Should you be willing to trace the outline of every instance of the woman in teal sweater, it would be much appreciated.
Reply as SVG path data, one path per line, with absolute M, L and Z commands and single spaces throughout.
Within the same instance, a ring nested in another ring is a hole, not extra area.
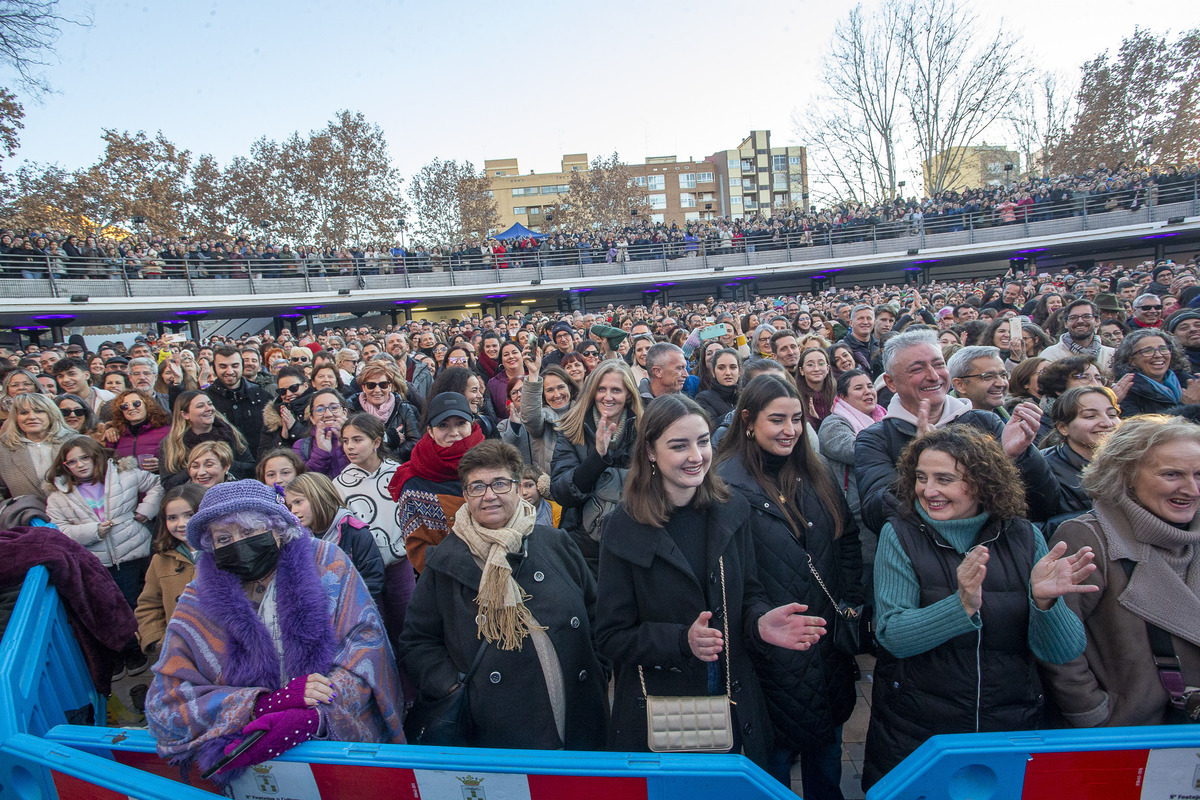
M 900 509 L 882 529 L 875 566 L 877 636 L 880 646 L 873 684 L 872 717 L 866 744 L 863 784 L 866 789 L 934 734 L 1024 730 L 1038 727 L 1043 694 L 1036 661 L 1063 663 L 1083 653 L 1086 641 L 1082 624 L 1059 597 L 1096 588 L 1081 584 L 1094 569 L 1092 549 L 1085 547 L 1069 557 L 1061 543 L 1052 550 L 1027 520 L 1023 486 L 1018 471 L 996 440 L 966 425 L 953 425 L 915 439 L 901 455 L 897 468 L 896 491 Z

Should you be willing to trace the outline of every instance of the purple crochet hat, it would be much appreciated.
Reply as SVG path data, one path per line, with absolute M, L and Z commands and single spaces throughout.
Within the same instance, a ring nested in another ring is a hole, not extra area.
M 220 483 L 206 491 L 196 512 L 190 519 L 187 526 L 187 542 L 193 549 L 200 550 L 209 525 L 218 518 L 241 511 L 255 511 L 277 519 L 287 527 L 300 527 L 300 521 L 286 508 L 276 490 L 255 480 L 248 479 L 237 481 Z

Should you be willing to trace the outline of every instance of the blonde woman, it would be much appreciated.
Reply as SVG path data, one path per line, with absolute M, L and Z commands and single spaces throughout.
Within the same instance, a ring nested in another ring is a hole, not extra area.
M 34 495 L 43 505 L 47 498 L 45 486 L 49 470 L 55 462 L 62 444 L 79 434 L 66 425 L 53 397 L 43 394 L 22 394 L 13 398 L 9 415 L 0 428 L 0 490 L 6 498 Z
M 564 508 L 560 527 L 572 535 L 594 572 L 598 568 L 600 534 L 605 518 L 619 504 L 642 411 L 642 405 L 633 372 L 622 360 L 610 359 L 601 362 L 585 381 L 579 398 L 557 425 L 559 434 L 552 463 L 551 496 Z
M 377 418 L 385 427 L 384 443 L 400 463 L 407 462 L 420 436 L 419 410 L 407 400 L 407 385 L 395 366 L 385 361 L 372 361 L 363 366 L 357 379 L 361 391 L 348 398 L 349 413 L 365 412 Z
M 158 456 L 159 471 L 164 487 L 168 489 L 188 481 L 189 452 L 198 444 L 208 441 L 221 441 L 229 447 L 232 455 L 231 471 L 235 479 L 253 477 L 255 462 L 242 435 L 213 405 L 207 394 L 199 391 L 184 391 L 175 402 L 170 431 L 160 444 Z

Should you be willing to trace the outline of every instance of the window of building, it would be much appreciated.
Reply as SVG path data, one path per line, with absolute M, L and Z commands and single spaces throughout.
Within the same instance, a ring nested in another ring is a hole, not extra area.
M 740 169 L 741 163 L 740 158 L 727 158 L 727 169 L 732 170 Z
M 529 214 L 539 214 L 542 210 L 542 206 L 531 206 L 527 208 Z
M 700 212 L 686 212 L 684 216 L 685 221 L 698 221 L 700 218 Z
M 797 166 L 801 165 L 801 156 L 788 156 L 788 162 L 790 165 Z
M 502 170 L 497 170 L 495 174 L 496 177 L 502 177 L 507 175 L 506 171 Z
M 647 186 L 647 178 L 644 176 L 635 176 L 633 180 L 635 185 L 643 188 Z
M 791 193 L 791 201 L 793 205 L 799 206 L 803 204 L 803 193 Z
M 513 215 L 523 215 L 528 213 L 528 209 L 522 206 L 518 206 L 513 208 Z
M 679 175 L 679 185 L 681 189 L 694 188 L 696 187 L 696 175 L 693 173 L 684 173 Z
M 697 202 L 694 193 L 680 193 L 680 203 L 681 207 L 695 207 Z
M 729 179 L 729 186 L 733 188 L 739 188 L 741 185 L 741 178 L 732 175 Z
M 740 207 L 742 206 L 742 196 L 738 195 L 735 195 L 730 198 L 731 202 L 731 206 Z
M 772 155 L 772 171 L 775 172 L 786 171 L 787 167 L 787 155 Z
M 773 188 L 777 190 L 786 190 L 787 186 L 787 177 L 786 173 L 773 173 Z
M 528 195 L 535 195 L 539 194 L 539 187 L 525 187 L 512 189 L 512 197 L 520 197 Z
M 710 192 L 706 192 L 701 194 L 700 201 L 710 201 L 714 200 L 714 195 Z
M 556 186 L 547 186 L 541 187 L 541 194 L 545 195 L 558 194 L 567 194 L 569 191 L 569 185 L 558 185 Z
M 759 166 L 756 170 L 760 173 L 767 173 L 768 171 L 768 167 L 764 166 Z
M 743 160 L 741 163 L 741 167 L 742 171 L 749 172 L 753 172 L 754 168 L 753 164 L 748 160 Z
M 665 191 L 665 175 L 652 175 L 648 177 L 648 189 L 652 191 Z
M 665 194 L 651 194 L 648 196 L 649 200 L 649 206 L 652 208 L 665 209 L 667 204 Z
M 755 191 L 756 185 L 753 179 L 743 179 L 741 184 L 741 188 L 745 191 Z
M 757 155 L 763 155 L 767 154 L 768 150 L 766 149 L 756 149 L 756 151 L 755 151 Z
M 757 202 L 755 198 L 747 196 L 749 197 L 745 197 L 744 208 L 752 210 L 757 208 Z
M 652 224 L 663 224 L 665 220 L 665 216 L 662 214 L 651 214 L 650 219 Z
M 714 183 L 714 173 L 710 172 L 702 172 L 697 175 L 696 179 L 698 183 Z
M 494 194 L 493 190 L 485 190 L 485 195 L 490 199 L 494 198 Z

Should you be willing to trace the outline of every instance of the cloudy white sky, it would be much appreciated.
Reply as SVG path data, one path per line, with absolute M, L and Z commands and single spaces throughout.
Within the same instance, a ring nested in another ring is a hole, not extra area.
M 385 130 L 396 166 L 407 176 L 434 157 L 462 159 L 518 157 L 523 170 L 554 171 L 563 152 L 612 153 L 634 162 L 653 155 L 704 156 L 737 144 L 750 129 L 771 129 L 776 145 L 795 142 L 791 117 L 813 94 L 819 61 L 844 4 L 803 0 L 760 0 L 756 2 L 617 0 L 601 3 L 461 0 L 457 3 L 344 0 L 338 3 L 197 0 L 164 2 L 100 0 L 93 5 L 94 27 L 67 30 L 59 44 L 60 61 L 46 72 L 58 92 L 39 103 L 26 103 L 27 119 L 18 160 L 53 161 L 71 169 L 92 163 L 101 153 L 101 128 L 156 131 L 195 153 L 209 152 L 225 164 L 259 136 L 277 138 L 323 127 L 339 108 L 359 110 Z M 1006 25 L 1025 40 L 1027 56 L 1038 67 L 1073 72 L 1083 61 L 1117 44 L 1138 25 L 1176 31 L 1200 25 L 1200 5 L 1193 1 L 1011 0 L 1003 4 L 975 3 L 984 29 L 995 30 L 1002 5 Z M 65 13 L 84 6 L 63 0 Z

